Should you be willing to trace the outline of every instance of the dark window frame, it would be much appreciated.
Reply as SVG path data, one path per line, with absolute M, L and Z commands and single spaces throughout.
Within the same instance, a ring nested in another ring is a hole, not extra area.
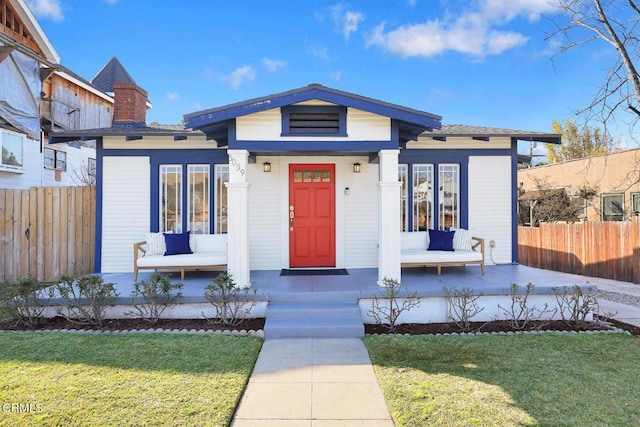
M 45 169 L 65 171 L 67 170 L 67 154 L 66 152 L 47 147 L 44 147 L 43 156 L 43 165 Z M 53 159 L 53 166 L 46 164 L 47 156 L 47 152 L 52 152 L 53 154 L 52 161 Z M 61 166 L 58 166 L 60 162 Z
M 624 193 L 602 193 L 601 196 L 601 209 L 600 207 L 602 221 L 623 221 L 625 214 L 625 197 Z M 621 203 L 619 204 L 620 212 L 618 213 L 609 213 L 609 214 L 605 212 L 605 198 L 612 198 L 615 197 L 621 197 Z

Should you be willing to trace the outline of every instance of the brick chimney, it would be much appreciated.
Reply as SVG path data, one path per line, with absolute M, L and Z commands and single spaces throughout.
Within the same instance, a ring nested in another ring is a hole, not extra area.
M 147 96 L 147 92 L 134 83 L 113 83 L 114 97 L 114 106 L 113 127 L 131 127 L 146 126 Z

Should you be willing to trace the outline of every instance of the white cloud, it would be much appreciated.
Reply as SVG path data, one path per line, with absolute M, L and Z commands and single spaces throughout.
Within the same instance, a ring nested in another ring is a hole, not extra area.
M 441 19 L 429 20 L 423 23 L 404 25 L 386 32 L 384 22 L 375 27 L 368 37 L 367 46 L 377 46 L 390 53 L 404 57 L 424 56 L 429 57 L 449 51 L 454 51 L 478 57 L 500 54 L 508 49 L 525 44 L 529 38 L 517 32 L 503 30 L 499 28 L 522 16 L 533 23 L 545 12 L 555 10 L 546 0 L 484 0 L 475 4 L 476 8 L 463 11 L 460 15 L 448 14 Z
M 62 12 L 62 8 L 59 0 L 27 0 L 27 5 L 35 16 L 39 18 L 48 18 L 54 20 L 52 21 L 60 22 L 65 18 Z
M 311 54 L 315 57 L 325 60 L 330 60 L 330 56 L 329 55 L 328 50 L 325 46 L 321 48 L 316 48 L 312 49 Z
M 338 31 L 342 33 L 345 39 L 348 40 L 351 34 L 357 31 L 360 23 L 364 20 L 364 16 L 362 13 L 348 10 L 345 11 L 345 6 L 341 4 L 338 4 L 331 7 L 331 12 L 333 21 Z
M 174 92 L 170 93 L 167 93 L 166 98 L 170 101 L 176 101 L 180 99 L 180 95 L 178 93 Z
M 331 73 L 330 74 L 330 78 L 335 81 L 340 81 L 342 77 L 343 73 L 343 70 L 342 70 Z
M 262 64 L 265 69 L 270 72 L 275 72 L 285 67 L 286 67 L 286 63 L 284 61 L 276 60 L 265 58 L 262 59 Z
M 256 77 L 256 71 L 251 67 L 246 65 L 239 68 L 230 73 L 225 79 L 226 84 L 232 89 L 237 89 L 241 85 L 247 82 L 253 81 Z

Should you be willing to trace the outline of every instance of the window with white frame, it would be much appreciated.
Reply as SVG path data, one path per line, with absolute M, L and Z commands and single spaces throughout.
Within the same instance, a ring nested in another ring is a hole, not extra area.
M 24 146 L 25 136 L 5 129 L 0 129 L 0 145 L 2 149 L 2 160 L 0 165 L 9 169 L 18 169 L 24 167 Z
M 442 230 L 452 228 L 459 228 L 460 224 L 459 206 L 460 190 L 460 169 L 458 164 L 438 164 L 439 174 L 439 195 L 438 200 L 439 222 L 439 228 Z
M 401 215 L 401 231 L 404 232 L 409 231 L 409 225 L 408 220 L 409 216 L 408 189 L 408 165 L 404 164 L 400 164 L 398 167 L 398 179 L 401 184 L 401 203 L 400 207 Z
M 44 147 L 44 167 L 47 169 L 52 169 L 57 170 L 66 171 L 67 165 L 67 153 L 63 151 L 55 150 L 50 148 Z
M 182 165 L 160 165 L 160 232 L 177 233 L 182 233 Z
M 214 182 L 211 181 L 211 164 L 167 164 L 160 165 L 159 176 L 160 191 L 159 227 L 161 232 L 174 233 L 182 233 L 184 229 L 196 234 L 227 233 L 227 188 L 225 184 L 229 181 L 228 165 L 214 165 Z M 211 214 L 212 210 L 216 213 L 213 219 Z M 186 175 L 186 182 L 182 177 Z
M 601 219 L 604 221 L 622 221 L 624 218 L 624 193 L 610 193 L 608 194 L 602 194 L 601 199 Z
M 412 168 L 413 188 L 412 187 L 413 197 L 412 211 L 413 221 L 412 231 L 425 231 L 429 229 L 433 229 L 434 223 L 434 195 L 433 191 L 434 177 L 434 169 L 432 164 L 414 164 Z
M 188 186 L 187 203 L 188 229 L 195 234 L 210 234 L 210 167 L 207 163 L 202 165 L 188 165 Z

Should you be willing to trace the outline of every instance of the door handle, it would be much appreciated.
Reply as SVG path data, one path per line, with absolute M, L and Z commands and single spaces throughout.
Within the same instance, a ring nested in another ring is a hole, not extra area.
M 295 215 L 294 214 L 294 206 L 292 205 L 290 205 L 289 210 L 290 229 L 290 231 L 293 231 L 293 223 Z

